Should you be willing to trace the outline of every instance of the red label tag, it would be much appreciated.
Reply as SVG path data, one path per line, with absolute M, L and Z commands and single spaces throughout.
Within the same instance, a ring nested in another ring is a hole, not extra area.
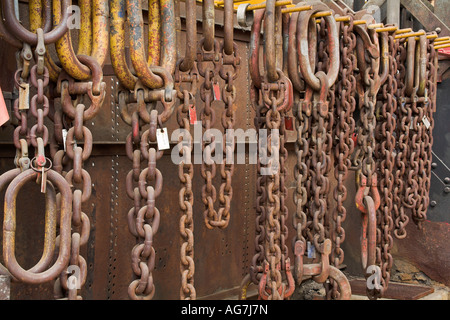
M 0 89 L 0 126 L 1 126 L 7 122 L 10 119 L 4 98 L 2 92 L 1 87 Z
M 357 143 L 357 134 L 355 133 L 353 133 L 351 139 L 352 137 L 352 139 L 354 143 L 355 146 Z
M 197 117 L 195 105 L 190 105 L 189 108 L 189 114 L 190 124 L 192 125 L 196 124 L 197 120 Z
M 218 83 L 214 83 L 213 86 L 214 100 L 219 100 L 220 102 L 221 98 L 221 95 L 220 88 Z
M 284 119 L 285 125 L 285 129 L 291 131 L 295 130 L 294 129 L 293 126 L 293 121 L 292 117 L 288 116 L 285 116 Z

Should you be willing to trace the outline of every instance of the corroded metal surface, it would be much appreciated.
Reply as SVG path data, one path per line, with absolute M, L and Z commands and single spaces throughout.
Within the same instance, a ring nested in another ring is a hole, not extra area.
M 136 239 L 128 230 L 127 213 L 134 203 L 127 197 L 126 176 L 133 167 L 126 153 L 125 144 L 130 128 L 121 117 L 116 95 L 120 82 L 111 70 L 120 66 L 124 73 L 118 74 L 127 89 L 134 89 L 137 79 L 125 65 L 126 61 L 118 59 L 128 50 L 120 50 L 105 57 L 104 74 L 106 93 L 104 102 L 96 117 L 84 123 L 94 137 L 91 157 L 82 164 L 91 174 L 92 195 L 83 205 L 91 222 L 89 240 L 79 254 L 86 258 L 87 278 L 80 294 L 87 299 L 127 299 L 129 284 L 134 280 L 130 262 L 130 251 L 136 244 Z M 195 238 L 195 286 L 197 298 L 222 297 L 235 294 L 249 270 L 255 250 L 255 226 L 257 186 L 257 166 L 248 164 L 235 164 L 231 185 L 233 198 L 228 209 L 231 213 L 226 228 L 209 228 L 204 222 L 205 205 L 201 196 L 204 185 L 201 165 L 195 165 L 192 186 L 194 196 L 193 211 Z M 158 161 L 158 168 L 164 176 L 164 186 L 157 200 L 160 217 L 158 232 L 152 244 L 156 255 L 152 272 L 155 288 L 154 299 L 178 299 L 180 295 L 180 250 L 182 243 L 179 232 L 181 214 L 178 199 L 181 185 L 177 166 L 172 163 L 169 149 Z M 449 260 L 445 241 L 449 232 L 448 225 L 424 220 L 422 230 L 417 230 L 413 224 L 407 225 L 408 241 L 399 241 L 392 249 L 393 256 L 406 257 L 433 279 L 447 283 L 450 277 L 447 273 Z M 30 253 L 29 243 L 39 248 L 45 247 L 45 235 L 51 228 L 44 225 L 45 199 L 29 181 L 20 193 L 17 200 L 17 220 L 23 222 L 15 232 L 17 263 L 25 269 L 33 267 L 43 254 L 39 252 Z M 236 31 L 235 46 L 230 45 L 230 25 L 223 28 L 216 26 L 216 39 L 228 39 L 223 49 L 230 61 L 234 58 L 230 52 L 236 49 L 240 54 L 242 68 L 233 83 L 236 91 L 230 94 L 240 98 L 234 101 L 234 128 L 254 128 L 255 111 L 252 107 L 248 58 L 256 59 L 260 52 L 248 57 L 245 53 L 259 45 L 259 35 Z M 354 202 L 358 190 L 354 187 L 355 176 L 351 171 L 346 182 L 347 196 L 341 205 L 347 209 L 347 218 L 343 224 L 346 240 L 341 246 L 346 253 L 344 263 L 350 273 L 360 274 L 360 249 L 361 219 Z M 143 16 L 133 16 L 129 22 L 135 23 L 132 59 L 140 71 L 149 73 L 158 69 L 146 70 L 148 62 L 144 48 Z M 52 299 L 52 284 L 30 285 L 12 281 L 11 288 L 11 299 Z M 302 274 L 324 281 L 322 274 L 326 268 L 342 292 L 348 293 L 348 283 L 337 268 L 325 264 L 326 258 L 321 264 L 305 264 Z M 13 167 L 14 148 L 11 144 L 12 130 L 7 126 L 0 131 L 0 168 L 2 173 Z M 293 143 L 297 136 L 295 130 L 287 130 L 285 139 L 288 156 L 284 160 L 285 172 L 292 173 L 297 161 Z M 167 45 L 162 48 L 164 59 L 160 62 L 169 69 L 175 68 L 174 51 L 190 53 L 186 47 L 169 50 L 175 42 L 170 36 Z M 124 42 L 123 20 L 118 19 L 116 24 L 111 25 L 111 41 Z M 283 183 L 287 191 L 286 199 L 292 199 L 297 186 L 294 175 L 287 174 Z M 0 80 L 3 90 L 13 90 L 9 86 L 14 71 L 8 62 Z M 286 87 L 289 79 L 280 77 L 281 73 L 274 71 L 275 62 L 269 59 L 268 63 L 271 67 L 272 89 L 278 82 Z M 283 240 L 289 247 L 297 232 L 288 216 Z M 329 191 L 338 187 L 333 171 L 340 167 L 330 158 Z M 173 35 L 174 17 L 164 16 L 168 18 L 155 28 L 166 26 L 165 34 Z M 120 17 L 125 1 L 111 1 L 112 13 Z M 176 117 L 172 116 L 166 122 L 169 134 L 179 127 Z M 15 52 L 1 41 L 1 57 L 13 56 Z M 212 100 L 210 108 L 220 114 L 223 110 L 223 104 Z M 158 87 L 162 82 L 159 74 L 146 85 Z M 292 200 L 284 203 L 291 214 L 297 208 Z M 161 10 L 171 12 L 170 1 L 163 1 Z M 222 88 L 227 87 L 228 77 L 217 77 Z M 326 194 L 331 205 L 327 210 L 334 210 L 333 193 Z M 284 259 L 294 261 L 294 252 L 287 250 Z M 324 242 L 323 257 L 329 258 L 328 242 Z M 205 41 L 203 45 L 213 51 L 215 41 Z M 213 33 L 205 20 L 204 35 Z M 81 38 L 82 51 L 89 35 L 83 34 Z M 203 108 L 201 93 L 196 93 L 195 99 Z M 130 9 L 136 9 L 139 2 L 129 1 Z M 257 69 L 252 68 L 252 78 L 258 80 Z M 213 127 L 223 131 L 222 124 L 218 120 Z M 183 44 L 186 36 L 185 32 L 181 32 L 181 38 L 177 42 Z M 298 78 L 294 86 L 301 89 L 303 85 Z M 220 174 L 212 182 L 220 186 Z M 336 44 L 335 39 L 330 35 L 329 44 Z M 11 208 L 7 208 L 7 218 L 11 219 Z M 268 42 L 270 49 L 275 51 L 274 43 Z M 286 282 L 292 287 L 292 279 L 288 278 Z M 321 79 L 308 79 L 314 84 Z M 309 65 L 303 61 L 303 71 Z M 287 262 L 284 266 L 288 272 L 290 267 Z M 52 123 L 48 123 L 48 129 L 52 130 Z M 150 51 L 158 47 L 150 45 Z M 100 14 L 104 26 L 104 15 Z M 277 41 L 275 35 L 269 39 Z M 224 18 L 221 12 L 217 18 Z M 22 201 L 26 193 L 27 201 Z M 162 60 L 156 55 L 153 59 Z M 157 106 L 160 112 L 163 106 Z M 281 30 L 270 30 L 274 33 Z
M 389 287 L 386 292 L 384 297 L 388 299 L 407 300 L 416 300 L 434 292 L 434 289 L 426 286 L 409 285 L 405 284 L 395 283 L 391 283 Z M 366 285 L 365 280 L 355 279 L 350 281 L 353 293 L 359 295 L 365 295 Z

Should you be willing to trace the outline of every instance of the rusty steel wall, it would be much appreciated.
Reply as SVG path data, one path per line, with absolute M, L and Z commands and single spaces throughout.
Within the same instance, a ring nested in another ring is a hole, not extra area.
M 83 211 L 88 215 L 91 222 L 90 240 L 80 253 L 86 258 L 88 270 L 87 281 L 81 292 L 84 299 L 128 299 L 128 285 L 134 279 L 131 267 L 131 250 L 135 244 L 135 239 L 128 230 L 127 213 L 134 203 L 126 196 L 125 177 L 133 165 L 125 153 L 125 139 L 131 128 L 120 119 L 118 105 L 114 98 L 118 83 L 108 59 L 104 68 L 104 80 L 107 85 L 106 99 L 99 114 L 85 125 L 92 131 L 94 140 L 93 153 L 84 166 L 92 178 L 92 195 L 89 201 L 83 205 Z M 203 204 L 200 197 L 203 180 L 200 174 L 200 165 L 195 165 L 193 185 L 194 193 L 194 235 L 195 285 L 199 299 L 237 297 L 237 290 L 250 265 L 254 253 L 256 181 L 256 165 L 246 164 L 236 164 L 232 183 L 233 193 L 230 224 L 226 229 L 207 229 L 203 221 Z M 155 299 L 178 299 L 181 280 L 179 268 L 180 260 L 180 249 L 178 192 L 180 187 L 177 165 L 172 164 L 169 149 L 157 164 L 164 177 L 163 191 L 157 201 L 161 216 L 160 228 L 154 238 L 154 246 L 156 253 L 156 263 L 153 275 L 156 288 Z M 436 280 L 450 285 L 448 240 L 450 233 L 449 225 L 437 222 L 425 221 L 424 230 L 420 231 L 411 222 L 408 228 L 408 237 L 400 241 L 395 239 L 393 252 L 394 260 L 398 257 L 407 259 Z M 19 196 L 17 242 L 16 254 L 23 267 L 32 266 L 42 254 L 44 200 L 35 186 L 28 186 Z M 354 204 L 355 188 L 354 172 L 350 172 L 347 182 L 348 194 L 346 202 L 347 218 L 343 225 L 346 231 L 346 238 L 343 247 L 345 254 L 344 263 L 349 274 L 362 275 L 360 264 L 360 248 L 361 216 Z M 249 101 L 248 46 L 249 32 L 236 30 L 236 41 L 241 58 L 240 72 L 236 81 L 237 97 L 236 128 L 248 129 L 253 127 L 254 112 Z M 291 238 L 293 234 L 292 217 L 294 210 L 293 193 L 295 185 L 293 170 L 296 159 L 293 143 L 296 135 L 293 130 L 288 136 L 287 186 L 289 190 L 287 204 L 289 211 L 287 222 L 289 233 L 287 243 L 292 262 Z M 11 299 L 52 299 L 52 284 L 32 285 L 11 283 Z M 0 85 L 4 92 L 12 91 L 12 81 L 15 68 L 14 51 L 0 39 L 0 59 L 2 66 Z M 0 128 L 0 175 L 13 167 L 15 149 L 12 143 L 12 126 L 8 124 Z M 174 115 L 167 123 L 169 135 L 178 126 Z M 336 185 L 333 172 L 329 172 L 331 191 Z M 221 103 L 214 102 L 213 107 L 219 115 L 223 108 Z M 202 109 L 201 98 L 197 95 L 197 111 Z M 223 32 L 218 24 L 216 36 L 221 37 Z M 330 192 L 331 207 L 335 203 Z M 217 121 L 216 128 L 220 129 L 220 121 Z M 180 43 L 184 43 L 184 32 Z

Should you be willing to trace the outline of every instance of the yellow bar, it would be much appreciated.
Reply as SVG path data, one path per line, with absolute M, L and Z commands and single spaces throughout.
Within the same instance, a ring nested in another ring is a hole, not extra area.
M 419 31 L 421 32 L 410 33 L 398 35 L 395 36 L 395 39 L 399 39 L 404 38 L 411 37 L 415 36 L 414 37 L 423 35 L 426 33 L 423 31 Z
M 311 16 L 314 18 L 319 18 L 323 17 L 330 16 L 332 15 L 332 11 L 327 11 L 323 12 L 319 12 Z
M 389 27 L 385 27 L 376 29 L 376 32 L 380 33 L 381 32 L 393 32 L 397 30 L 397 27 L 395 26 L 391 26 Z
M 450 42 L 450 39 L 444 39 L 438 40 L 440 39 L 435 39 L 434 43 L 436 44 L 437 43 L 445 43 Z
M 339 17 L 335 17 L 335 21 L 338 22 L 349 22 L 351 18 L 350 16 L 341 16 Z M 323 16 L 329 16 L 330 14 L 328 12 Z M 320 19 L 317 19 L 316 22 L 319 23 L 320 21 Z M 318 18 L 319 16 L 314 15 L 313 17 Z M 364 22 L 365 24 L 365 21 Z
M 409 33 L 413 31 L 411 28 L 406 28 L 402 29 L 398 29 L 395 33 L 396 34 L 400 34 Z
M 356 25 L 360 25 L 365 24 L 368 22 L 364 20 L 357 20 L 352 24 Z
M 225 1 L 221 0 L 214 3 L 217 6 L 223 6 Z M 233 0 L 233 3 L 237 3 L 249 1 L 247 0 Z
M 338 22 L 348 22 L 350 21 L 350 17 L 348 16 L 343 16 L 339 17 L 335 17 L 335 21 Z
M 444 41 L 434 42 L 434 46 L 438 46 L 450 43 L 450 40 L 446 40 Z
M 433 39 L 437 38 L 437 35 L 433 34 L 429 34 L 431 35 L 427 35 L 426 38 L 429 39 Z M 416 37 L 415 40 L 420 40 L 420 38 L 418 37 Z M 436 46 L 436 41 L 434 43 Z
M 294 7 L 282 9 L 281 13 L 282 11 L 283 15 L 284 13 L 288 13 L 304 11 L 311 10 L 312 8 L 312 6 L 303 6 L 299 7 Z
M 372 24 L 368 25 L 368 29 L 373 29 L 382 28 L 385 26 L 381 23 L 377 23 L 379 24 Z
M 266 7 L 266 3 L 265 2 L 260 4 L 251 5 L 247 7 L 247 11 L 258 10 L 258 9 L 262 9 Z M 275 3 L 275 5 L 276 7 L 286 5 L 292 4 L 291 0 L 288 0 L 284 1 L 279 1 Z
M 434 49 L 438 50 L 436 49 L 441 49 L 445 48 L 450 47 L 450 44 L 445 44 L 447 45 L 434 46 Z
M 437 38 L 436 37 L 435 42 L 438 42 L 446 40 L 450 40 L 450 37 L 443 37 L 439 38 Z

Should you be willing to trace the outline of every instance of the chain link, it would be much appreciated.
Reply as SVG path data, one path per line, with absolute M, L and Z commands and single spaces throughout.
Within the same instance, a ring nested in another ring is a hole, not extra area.
M 182 185 L 179 195 L 179 205 L 182 212 L 180 219 L 180 232 L 182 244 L 180 250 L 180 258 L 181 281 L 180 298 L 184 300 L 188 299 L 192 300 L 196 300 L 196 291 L 194 285 L 194 274 L 195 270 L 194 259 L 194 234 L 193 211 L 194 198 L 193 187 L 194 166 L 191 160 L 193 145 L 192 137 L 190 133 L 190 125 L 193 121 L 193 116 L 190 112 L 195 112 L 195 99 L 194 94 L 196 90 L 197 82 L 197 77 L 196 70 L 192 69 L 189 75 L 190 91 L 181 88 L 181 72 L 178 68 L 175 75 L 176 77 L 176 88 L 181 101 L 177 111 L 177 119 L 180 129 L 183 129 L 182 134 L 179 138 L 178 145 L 180 148 L 179 153 L 182 160 L 179 164 L 178 169 L 179 180 Z
M 336 202 L 336 206 L 332 214 L 334 227 L 331 231 L 331 238 L 333 245 L 333 249 L 330 256 L 330 262 L 336 267 L 342 266 L 344 259 L 344 253 L 341 245 L 345 238 L 345 231 L 342 225 L 346 218 L 346 210 L 344 203 L 347 197 L 347 188 L 345 184 L 348 174 L 348 170 L 351 165 L 350 155 L 353 153 L 354 145 L 352 138 L 355 128 L 355 122 L 353 118 L 353 112 L 355 111 L 356 103 L 355 95 L 356 89 L 356 81 L 353 70 L 356 65 L 356 57 L 354 51 L 356 44 L 356 37 L 353 31 L 353 18 L 351 15 L 348 23 L 341 22 L 342 37 L 340 41 L 341 62 L 340 67 L 339 76 L 336 86 L 337 97 L 335 107 L 334 116 L 336 120 L 334 137 L 338 138 L 334 141 L 334 161 L 335 165 L 334 174 L 337 184 L 332 196 Z M 330 295 L 327 297 L 337 299 L 339 295 L 337 282 L 332 281 L 332 291 L 326 292 Z
M 405 208 L 402 204 L 405 185 L 403 178 L 406 171 L 407 155 L 407 144 L 406 140 L 409 132 L 409 128 L 407 123 L 408 119 L 407 109 L 405 107 L 405 93 L 406 87 L 405 83 L 406 71 L 405 65 L 406 59 L 406 54 L 405 39 L 401 39 L 398 41 L 397 52 L 395 58 L 398 70 L 396 74 L 397 90 L 395 93 L 395 97 L 397 102 L 397 108 L 395 112 L 396 120 L 396 138 L 397 142 L 395 168 L 395 172 L 393 194 L 393 202 L 394 234 L 397 239 L 404 239 L 407 235 L 405 228 L 409 221 L 409 217 L 405 214 Z
M 394 178 L 393 171 L 395 163 L 395 154 L 394 150 L 396 146 L 395 131 L 396 126 L 394 114 L 397 108 L 397 102 L 394 96 L 397 89 L 397 84 L 395 76 L 397 69 L 395 58 L 398 44 L 391 33 L 383 32 L 381 35 L 381 50 L 385 62 L 383 66 L 385 76 L 378 98 L 377 119 L 376 133 L 377 147 L 375 151 L 376 157 L 378 164 L 378 174 L 381 178 L 379 183 L 379 187 L 381 191 L 380 206 L 377 212 L 378 219 L 377 232 L 377 264 L 381 266 L 381 296 L 388 286 L 393 259 L 390 252 L 393 245 L 393 240 L 391 234 L 393 227 L 392 210 L 393 212 L 393 196 Z

